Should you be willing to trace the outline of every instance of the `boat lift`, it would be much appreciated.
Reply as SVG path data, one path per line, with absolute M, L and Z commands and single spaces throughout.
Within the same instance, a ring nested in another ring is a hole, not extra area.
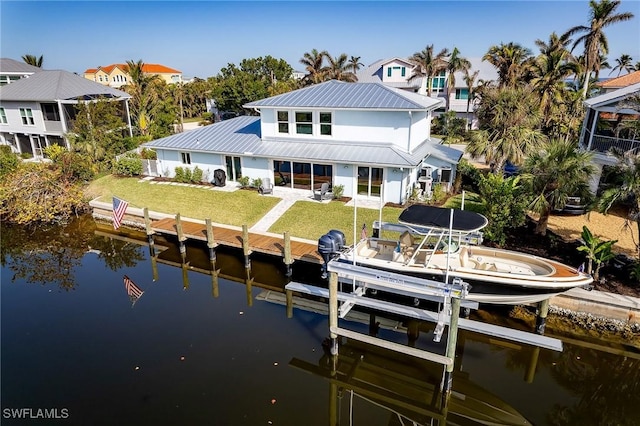
M 463 318 L 459 318 L 460 306 L 464 306 L 477 309 L 477 303 L 464 300 L 470 287 L 458 278 L 448 282 L 435 281 L 332 260 L 326 265 L 329 273 L 329 289 L 293 282 L 285 285 L 288 315 L 292 315 L 293 309 L 292 300 L 294 291 L 329 298 L 329 325 L 331 342 L 330 353 L 338 356 L 338 337 L 342 336 L 414 356 L 441 364 L 445 367 L 443 386 L 443 393 L 448 394 L 451 390 L 458 330 L 460 328 L 509 340 L 562 352 L 562 342 L 558 339 Z M 339 318 L 343 318 L 356 305 L 436 323 L 434 334 L 434 342 L 440 342 L 445 326 L 448 326 L 448 335 L 445 355 L 430 352 L 396 343 L 340 327 L 338 323 Z M 367 289 L 382 290 L 387 292 L 440 302 L 442 307 L 439 312 L 433 312 L 373 298 L 367 296 Z M 338 292 L 338 281 L 354 283 L 353 291 L 349 293 Z

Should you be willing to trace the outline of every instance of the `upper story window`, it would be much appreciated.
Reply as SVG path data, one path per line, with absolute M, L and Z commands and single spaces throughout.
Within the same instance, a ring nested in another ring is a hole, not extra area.
M 22 124 L 25 125 L 35 125 L 33 114 L 31 108 L 20 108 L 20 112 L 22 120 Z
M 0 124 L 8 124 L 8 123 L 5 111 L 3 107 L 0 107 Z
M 58 108 L 56 104 L 43 104 L 45 103 L 41 104 L 41 108 L 43 113 L 43 117 L 45 121 L 61 121 Z
M 278 133 L 282 133 L 287 134 L 289 133 L 289 122 L 288 124 L 289 116 L 288 111 L 277 111 L 278 131 Z
M 399 72 L 402 77 L 405 77 L 406 75 L 406 67 L 402 66 L 394 66 L 392 67 L 388 67 L 387 70 L 387 77 L 392 77 L 393 74 Z
M 456 89 L 455 98 L 456 99 L 467 100 L 469 97 L 469 92 L 467 88 L 464 88 L 460 89 Z
M 441 71 L 440 74 L 432 78 L 432 91 L 437 93 L 438 92 L 443 91 L 446 84 L 446 82 L 445 71 Z
M 310 135 L 313 134 L 313 127 L 312 112 L 295 112 L 296 130 L 296 134 L 306 134 Z
M 328 112 L 320 112 L 319 114 L 320 128 L 320 133 L 321 135 L 330 136 L 332 135 L 332 113 Z
M 191 164 L 191 157 L 189 152 L 182 152 L 181 155 L 181 160 L 183 164 Z

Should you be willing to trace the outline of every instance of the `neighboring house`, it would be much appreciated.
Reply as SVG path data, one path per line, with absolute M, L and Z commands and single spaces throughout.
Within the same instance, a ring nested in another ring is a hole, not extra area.
M 426 85 L 427 81 L 422 77 L 411 77 L 416 74 L 414 65 L 409 59 L 395 58 L 379 60 L 357 72 L 358 82 L 380 82 L 391 87 L 423 94 L 427 93 Z M 474 114 L 475 108 L 475 102 L 468 103 L 469 91 L 462 72 L 456 72 L 455 76 L 455 87 L 449 95 L 450 102 L 449 106 L 450 110 L 455 111 L 458 117 L 468 119 L 471 124 L 471 128 L 477 128 L 477 119 Z M 470 74 L 477 70 L 478 74 L 474 82 L 475 88 L 480 80 L 485 81 L 498 80 L 498 75 L 494 66 L 489 63 L 478 58 L 470 58 L 471 65 Z M 448 74 L 444 71 L 432 79 L 431 92 L 432 97 L 446 101 L 447 91 L 447 82 Z M 446 102 L 433 114 L 437 116 L 445 111 Z M 469 108 L 469 115 L 467 118 L 467 108 Z
M 0 58 L 0 86 L 3 86 L 31 75 L 42 70 L 41 68 L 30 65 L 24 62 L 18 61 L 8 58 Z
M 620 108 L 620 103 L 634 95 L 640 95 L 640 82 L 639 82 L 584 100 L 586 111 L 580 138 L 580 148 L 594 152 L 594 162 L 598 170 L 592 181 L 591 189 L 595 194 L 597 190 L 603 166 L 616 164 L 617 160 L 611 153 L 612 147 L 622 151 L 627 151 L 640 148 L 640 135 L 637 130 L 626 131 L 621 124 L 625 121 L 637 123 L 640 119 L 640 110 Z
M 251 179 L 268 178 L 281 187 L 314 190 L 326 182 L 333 186 L 342 185 L 346 196 L 353 197 L 356 192 L 362 197 L 380 199 L 385 202 L 404 203 L 417 186 L 430 193 L 432 183 L 442 182 L 448 189 L 453 181 L 462 152 L 441 144 L 440 140 L 430 138 L 430 125 L 433 112 L 443 101 L 386 86 L 381 83 L 346 83 L 333 80 L 246 104 L 245 108 L 256 110 L 261 116 L 243 116 L 206 126 L 202 128 L 149 142 L 143 145 L 158 152 L 159 168 L 165 176 L 174 176 L 176 167 L 198 167 L 206 172 L 211 181 L 215 169 L 224 169 L 228 180 L 236 181 L 244 175 Z
M 128 73 L 128 64 L 112 64 L 107 66 L 100 66 L 96 68 L 88 69 L 84 72 L 84 77 L 95 82 L 117 88 L 127 84 L 131 79 Z M 178 70 L 170 68 L 160 64 L 152 64 L 144 63 L 142 70 L 147 74 L 158 75 L 164 81 L 169 84 L 174 83 L 179 83 L 183 82 L 182 72 Z
M 640 83 L 640 70 L 625 75 L 614 78 L 609 79 L 599 82 L 595 85 L 600 88 L 600 94 L 607 93 L 623 88 L 630 86 L 630 85 Z
M 25 78 L 0 87 L 0 145 L 9 145 L 15 153 L 30 154 L 36 158 L 42 158 L 42 149 L 51 145 L 58 145 L 71 149 L 66 136 L 72 126 L 76 111 L 74 106 L 81 101 L 89 101 L 102 97 L 110 98 L 122 103 L 122 110 L 131 136 L 131 129 L 127 102 L 130 97 L 127 93 L 89 81 L 78 75 L 65 71 L 47 71 L 43 70 Z

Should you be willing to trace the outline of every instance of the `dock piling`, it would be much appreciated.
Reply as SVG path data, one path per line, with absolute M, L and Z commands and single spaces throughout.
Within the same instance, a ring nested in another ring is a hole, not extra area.
M 249 257 L 251 253 L 250 245 L 249 240 L 249 234 L 248 227 L 245 223 L 242 227 L 242 244 L 245 261 L 245 266 L 246 268 L 250 268 L 250 259 Z
M 176 228 L 179 244 L 179 250 L 183 257 L 183 261 L 185 260 L 186 254 L 186 247 L 185 242 L 186 238 L 183 232 L 180 213 L 177 213 L 175 217 L 176 224 Z
M 148 209 L 146 206 L 143 210 L 145 224 L 145 228 L 149 246 L 149 252 L 151 257 L 155 256 L 155 244 L 153 236 L 154 232 L 152 229 L 151 222 Z
M 291 251 L 291 244 L 289 232 L 285 230 L 284 235 L 284 262 L 287 268 L 286 275 L 287 277 L 291 277 L 292 274 L 291 265 L 293 262 Z
M 453 297 L 451 300 L 451 315 L 447 342 L 446 355 L 444 355 L 452 360 L 455 360 L 455 353 L 457 344 L 458 328 L 458 323 L 460 311 L 460 306 L 461 302 L 459 298 Z M 446 365 L 443 383 L 443 399 L 445 399 L 444 403 L 447 403 L 452 387 L 452 382 L 454 366 L 455 362 Z
M 329 279 L 329 324 L 330 330 L 337 329 L 338 325 L 338 274 L 335 272 L 331 272 Z M 330 332 L 330 355 L 338 355 L 338 336 L 335 332 Z
M 215 267 L 215 260 L 216 256 L 215 249 L 217 245 L 215 242 L 212 223 L 211 219 L 209 217 L 205 221 L 206 227 L 207 245 L 209 249 L 209 256 L 211 261 L 214 262 Z
M 542 335 L 543 335 L 545 330 L 546 324 L 546 319 L 548 314 L 550 299 L 546 299 L 540 302 L 538 312 L 536 324 L 536 333 Z

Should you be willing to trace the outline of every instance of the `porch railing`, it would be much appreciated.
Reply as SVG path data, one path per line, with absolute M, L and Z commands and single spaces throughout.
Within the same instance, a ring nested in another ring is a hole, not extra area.
M 608 153 L 613 147 L 623 152 L 640 148 L 640 141 L 631 139 L 624 139 L 606 136 L 594 135 L 591 144 L 591 150 L 603 153 Z

